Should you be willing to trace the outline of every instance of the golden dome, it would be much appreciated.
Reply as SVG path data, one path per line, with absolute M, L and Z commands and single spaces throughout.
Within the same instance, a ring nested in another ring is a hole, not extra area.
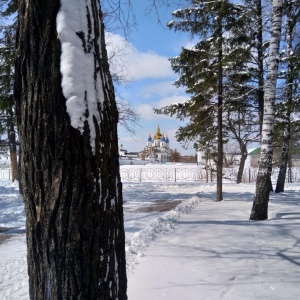
M 154 140 L 160 140 L 162 138 L 162 134 L 160 132 L 160 128 L 158 124 L 156 132 L 154 136 Z

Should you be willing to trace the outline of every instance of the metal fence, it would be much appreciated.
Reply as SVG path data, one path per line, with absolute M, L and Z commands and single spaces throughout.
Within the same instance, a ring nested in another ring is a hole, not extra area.
M 300 168 L 292 167 L 287 170 L 286 179 L 286 183 L 295 183 L 300 182 Z M 245 169 L 242 178 L 242 182 L 247 183 L 254 183 L 256 180 L 258 172 L 258 168 L 248 168 L 250 169 Z M 234 181 L 237 179 L 237 174 L 238 170 L 236 169 L 224 169 L 223 178 L 228 179 Z M 278 178 L 279 170 L 278 168 L 273 168 L 271 177 L 273 183 L 276 183 Z
M 121 180 L 124 181 L 148 182 L 155 181 L 180 182 L 216 182 L 216 172 L 209 172 L 208 175 L 203 167 L 182 166 L 178 167 L 161 167 L 154 168 L 143 167 L 137 168 L 128 168 L 122 167 L 120 170 Z M 254 168 L 249 169 L 245 169 L 241 182 L 252 183 L 256 181 L 258 169 Z M 288 172 L 286 180 L 287 183 L 292 183 L 300 182 L 300 168 L 291 168 Z M 237 174 L 238 170 L 235 168 L 227 168 L 223 170 L 223 179 L 235 182 L 237 178 Z M 10 166 L 6 165 L 4 166 L 0 166 L 0 180 L 11 180 L 11 171 Z M 279 170 L 277 168 L 272 171 L 272 180 L 274 184 L 277 180 Z
M 121 168 L 120 172 L 122 181 L 136 181 L 140 182 L 145 181 L 165 181 L 176 182 L 199 181 L 203 181 L 205 178 L 202 173 L 203 173 L 201 169 L 197 168 L 135 168 L 137 169 L 131 168 Z
M 199 167 L 195 168 L 190 167 L 182 168 L 172 168 L 168 167 L 164 168 L 163 167 L 157 168 L 126 168 L 122 167 L 120 171 L 122 181 L 130 181 L 143 182 L 158 181 L 181 182 L 216 182 L 216 172 L 210 172 L 207 175 L 206 172 L 203 168 Z M 254 168 L 249 169 L 245 169 L 242 178 L 242 182 L 247 183 L 254 183 L 256 180 L 258 169 Z M 291 168 L 287 174 L 286 183 L 296 182 L 300 182 L 300 168 Z M 227 168 L 223 170 L 223 179 L 235 182 L 237 178 L 237 174 L 238 170 L 234 168 Z M 276 182 L 277 180 L 279 169 L 274 169 L 272 173 L 272 181 Z
M 0 180 L 11 180 L 11 171 L 10 167 L 7 166 L 3 167 L 0 166 Z

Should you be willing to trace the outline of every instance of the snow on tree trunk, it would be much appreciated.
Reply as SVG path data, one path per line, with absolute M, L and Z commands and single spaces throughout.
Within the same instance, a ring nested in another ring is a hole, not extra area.
M 268 210 L 269 194 L 272 188 L 271 178 L 273 151 L 273 132 L 275 115 L 274 114 L 274 107 L 276 91 L 276 82 L 278 69 L 279 49 L 281 32 L 282 12 L 282 0 L 273 0 L 272 5 L 272 29 L 270 43 L 268 69 L 267 78 L 265 83 L 264 104 L 264 110 L 261 145 L 261 151 L 258 174 L 256 182 L 256 192 L 250 217 L 250 220 L 264 220 L 268 218 Z
M 28 257 L 29 291 L 31 299 L 127 299 L 126 292 L 127 285 L 125 257 L 125 241 L 122 200 L 122 189 L 119 171 L 117 135 L 117 111 L 114 92 L 108 66 L 101 12 L 98 0 L 39 0 L 19 1 L 19 17 L 18 21 L 15 90 L 16 111 L 20 141 L 20 185 L 24 199 L 27 220 L 26 226 Z

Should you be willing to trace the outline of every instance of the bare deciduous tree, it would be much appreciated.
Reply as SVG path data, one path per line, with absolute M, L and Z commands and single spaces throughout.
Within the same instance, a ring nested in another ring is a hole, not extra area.
M 282 12 L 283 0 L 273 0 L 272 5 L 272 28 L 269 53 L 269 60 L 267 78 L 265 83 L 264 104 L 264 109 L 261 144 L 261 152 L 258 175 L 256 182 L 256 192 L 250 217 L 250 220 L 264 220 L 268 218 L 268 210 L 269 194 L 272 188 L 271 178 L 273 151 L 273 136 L 275 115 L 274 110 L 276 91 L 276 85 L 278 69 L 279 46 L 280 44 L 282 20 Z

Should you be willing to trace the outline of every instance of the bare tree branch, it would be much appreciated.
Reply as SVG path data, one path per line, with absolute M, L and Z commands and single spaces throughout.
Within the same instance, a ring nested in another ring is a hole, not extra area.
M 136 132 L 135 127 L 138 126 L 140 127 L 139 120 L 140 122 L 140 116 L 132 105 L 124 98 L 120 97 L 116 99 L 118 109 L 119 117 L 119 124 L 123 127 L 133 136 Z
M 115 32 L 122 31 L 126 39 L 128 40 L 130 39 L 130 35 L 133 29 L 136 29 L 137 25 L 136 23 L 136 19 L 134 14 L 131 0 L 102 0 L 101 2 L 104 20 L 106 31 Z

